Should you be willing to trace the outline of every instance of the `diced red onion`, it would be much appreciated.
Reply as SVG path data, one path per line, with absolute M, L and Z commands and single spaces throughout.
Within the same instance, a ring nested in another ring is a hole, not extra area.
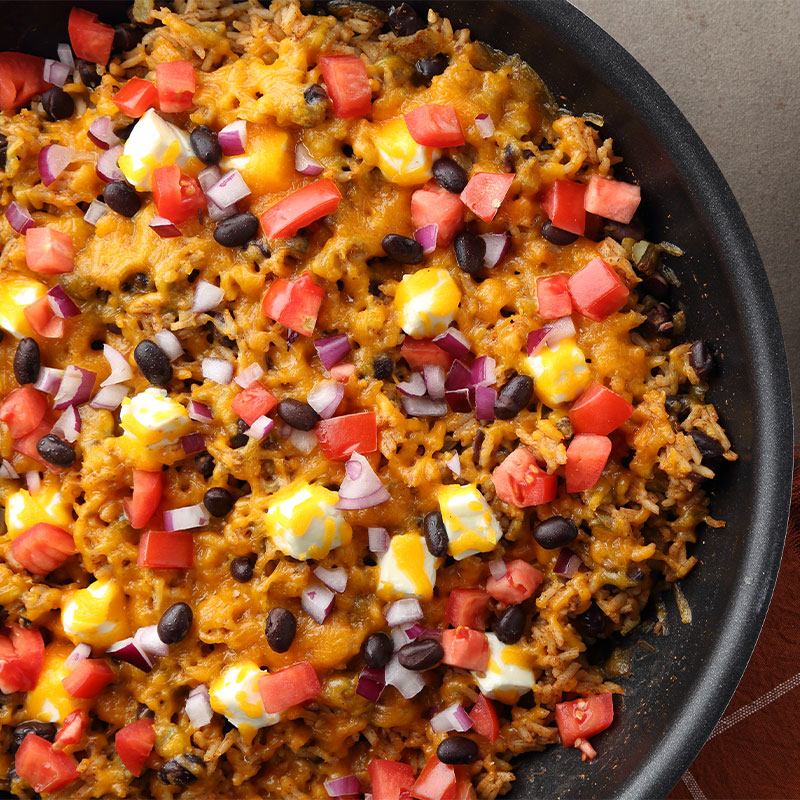
M 438 224 L 434 223 L 424 226 L 418 229 L 414 232 L 413 237 L 423 248 L 423 254 L 427 255 L 435 251 L 438 234 Z
M 38 156 L 38 167 L 42 183 L 47 186 L 51 185 L 63 172 L 75 157 L 75 152 L 72 148 L 50 143 L 41 149 Z
M 472 404 L 470 394 L 470 390 L 466 388 L 455 390 L 447 390 L 445 393 L 445 399 L 451 410 L 457 413 L 469 413 L 472 409 Z
M 116 642 L 106 649 L 106 655 L 133 665 L 145 672 L 151 672 L 154 663 L 151 657 L 138 645 L 134 641 L 133 637 L 127 638 Z
M 443 400 L 439 401 L 424 397 L 402 397 L 401 402 L 404 410 L 407 415 L 413 417 L 439 417 L 444 416 L 447 412 L 447 405 Z
M 217 358 L 204 358 L 201 365 L 202 374 L 205 379 L 211 380 L 221 385 L 226 385 L 230 384 L 233 378 L 234 368 L 234 364 L 226 360 Z
M 289 436 L 289 441 L 302 453 L 307 454 L 313 451 L 317 447 L 318 442 L 316 434 L 313 430 L 309 431 L 303 431 L 293 428 Z
M 489 570 L 491 575 L 495 580 L 499 580 L 503 578 L 507 571 L 507 567 L 504 561 L 500 559 L 496 559 L 489 562 Z
M 28 491 L 31 495 L 37 494 L 41 487 L 41 473 L 37 470 L 32 470 L 25 473 L 26 484 Z
M 201 728 L 210 723 L 213 717 L 213 710 L 210 703 L 209 690 L 207 684 L 201 684 L 190 691 L 186 701 L 185 708 L 186 713 L 192 726 L 196 728 Z
M 88 223 L 96 226 L 97 223 L 109 210 L 108 206 L 103 202 L 96 199 L 92 201 L 84 214 L 84 220 Z
M 424 688 L 426 683 L 422 673 L 417 671 L 408 670 L 400 664 L 396 653 L 385 667 L 385 678 L 386 684 L 394 686 L 401 694 L 405 699 L 409 699 L 417 695 Z
M 2 463 L 0 465 L 0 478 L 13 479 L 18 479 L 19 475 L 14 468 L 10 461 L 6 459 L 2 459 Z
M 191 309 L 193 313 L 203 313 L 215 309 L 222 302 L 224 295 L 222 288 L 216 286 L 202 279 L 195 285 L 192 308 Z
M 346 795 L 361 794 L 361 787 L 358 779 L 354 774 L 346 777 L 325 781 L 323 786 L 327 792 L 329 797 L 337 797 Z
M 409 397 L 424 397 L 426 390 L 426 385 L 422 373 L 416 372 L 410 375 L 408 380 L 401 382 L 396 385 L 397 390 L 402 394 Z
M 465 732 L 472 728 L 472 721 L 467 711 L 458 703 L 453 704 L 433 716 L 430 721 L 433 731 L 439 733 L 451 731 Z
M 109 148 L 109 149 L 99 155 L 96 165 L 96 171 L 99 177 L 106 182 L 121 181 L 127 180 L 118 164 L 118 160 L 123 153 L 123 147 L 121 144 Z
M 132 378 L 132 369 L 125 356 L 120 352 L 104 342 L 103 347 L 103 354 L 107 361 L 111 369 L 109 376 L 99 385 L 102 387 L 111 386 Z
M 401 628 L 395 628 L 391 630 L 391 636 L 395 652 L 399 651 L 403 646 L 409 643 L 411 639 L 407 632 L 407 629 Z
M 576 336 L 576 330 L 571 316 L 567 316 L 558 319 L 551 323 L 549 332 L 547 338 L 547 345 L 550 350 L 554 349 L 564 340 Z
M 470 350 L 468 342 L 462 333 L 456 328 L 451 327 L 434 338 L 432 341 L 455 358 L 459 359 L 469 354 Z
M 358 453 L 353 453 L 345 465 L 345 476 L 339 491 L 339 500 L 336 507 L 343 510 L 359 510 L 377 505 L 391 498 L 386 489 L 366 458 Z
M 68 295 L 61 284 L 56 284 L 47 291 L 48 301 L 51 309 L 56 317 L 62 318 L 70 318 L 78 315 L 81 313 L 80 309 Z
M 58 390 L 65 371 L 48 367 L 41 367 L 39 374 L 33 385 L 36 389 L 52 395 L 56 394 Z
M 459 360 L 455 360 L 451 366 L 446 377 L 445 386 L 447 390 L 452 390 L 469 388 L 473 385 L 471 369 Z
M 309 393 L 307 397 L 307 402 L 317 413 L 323 419 L 328 419 L 334 415 L 344 396 L 344 387 L 341 383 L 330 380 L 324 380 L 315 386 Z
M 375 669 L 365 666 L 360 673 L 355 692 L 359 695 L 367 699 L 372 702 L 376 702 L 379 698 L 385 686 L 384 673 L 384 669 Z
M 24 234 L 30 228 L 35 226 L 35 222 L 30 213 L 26 208 L 16 201 L 12 201 L 5 209 L 5 216 L 11 227 L 18 233 Z
M 213 415 L 210 408 L 207 405 L 195 400 L 189 400 L 188 407 L 188 414 L 191 420 L 202 422 L 213 421 Z
M 61 43 L 57 45 L 57 53 L 60 62 L 68 66 L 73 71 L 75 67 L 75 62 L 73 56 L 71 46 L 66 43 Z
M 129 387 L 121 384 L 115 384 L 101 388 L 97 393 L 90 403 L 90 407 L 98 409 L 114 410 L 119 407 L 123 400 L 129 393 Z
M 440 639 L 442 634 L 441 629 L 431 629 L 423 627 L 420 623 L 415 623 L 405 629 L 405 633 L 410 640 L 415 640 L 419 638 L 429 638 Z
M 457 477 L 461 477 L 461 465 L 458 453 L 454 453 L 452 457 L 445 462 L 445 464 Z
M 528 334 L 526 343 L 527 355 L 529 356 L 538 354 L 545 345 L 550 326 L 546 325 L 541 328 L 533 331 Z
M 222 172 L 218 166 L 212 165 L 201 171 L 198 175 L 198 181 L 204 193 L 218 182 L 222 177 Z M 226 208 L 221 208 L 215 203 L 207 198 L 207 208 L 210 218 L 214 221 L 218 222 L 238 212 L 233 205 Z
M 259 441 L 264 439 L 274 426 L 274 420 L 265 415 L 260 415 L 244 433 L 249 437 Z
M 348 337 L 343 333 L 314 340 L 314 346 L 323 365 L 326 369 L 330 369 L 341 361 L 351 350 L 351 346 Z
M 121 140 L 116 134 L 113 127 L 113 122 L 110 116 L 99 116 L 90 124 L 87 134 L 91 141 L 104 150 L 107 150 L 120 144 Z
M 82 404 L 90 399 L 97 373 L 75 366 L 71 365 L 66 368 L 54 400 L 53 409 L 62 410 L 69 406 Z
M 303 143 L 299 142 L 295 149 L 295 167 L 296 171 L 303 175 L 314 176 L 321 174 L 324 170 L 324 165 L 318 160 L 313 157 Z
M 557 559 L 553 569 L 554 573 L 568 579 L 572 577 L 578 570 L 582 562 L 579 556 L 567 548 L 562 548 Z
M 445 374 L 443 368 L 437 365 L 426 365 L 423 366 L 423 376 L 428 395 L 433 400 L 443 400 L 445 395 Z
M 150 656 L 166 656 L 169 651 L 168 645 L 161 640 L 158 634 L 157 625 L 152 625 L 139 628 L 135 631 L 133 639 L 135 644 L 147 654 Z
M 208 189 L 205 193 L 207 197 L 221 209 L 225 209 L 233 206 L 238 202 L 251 194 L 251 192 L 244 179 L 238 170 L 232 169 L 223 174 L 219 181 Z
M 260 379 L 264 373 L 263 369 L 259 364 L 255 362 L 251 364 L 233 379 L 237 384 L 245 390 Z
M 488 114 L 482 113 L 475 117 L 475 123 L 479 134 L 482 138 L 487 139 L 493 135 L 495 131 L 495 126 L 491 118 Z
M 416 598 L 403 598 L 392 603 L 386 611 L 385 616 L 387 623 L 390 627 L 395 627 L 415 622 L 423 618 L 423 612 L 420 603 Z
M 151 221 L 149 227 L 162 238 L 174 238 L 182 235 L 180 229 L 176 224 L 165 218 L 156 215 Z
M 245 153 L 247 141 L 247 129 L 245 120 L 238 120 L 227 125 L 220 130 L 218 134 L 218 139 L 223 152 L 227 156 L 241 155 Z
M 72 650 L 63 663 L 63 666 L 68 670 L 73 671 L 80 663 L 88 658 L 91 654 L 92 650 L 89 644 L 81 642 Z
M 163 512 L 164 530 L 171 532 L 185 530 L 200 527 L 208 523 L 210 519 L 209 513 L 201 502 L 197 504 L 168 510 Z
M 471 384 L 475 386 L 487 386 L 494 385 L 496 381 L 496 363 L 495 359 L 489 356 L 479 356 L 473 363 L 471 370 Z
M 184 353 L 183 348 L 179 340 L 175 334 L 165 328 L 154 334 L 154 338 L 159 347 L 164 351 L 170 361 L 174 361 Z
M 185 454 L 188 455 L 192 455 L 204 451 L 206 447 L 204 438 L 202 434 L 198 432 L 193 432 L 195 433 L 187 434 L 180 438 L 180 442 Z
M 80 417 L 74 405 L 66 408 L 52 427 L 51 432 L 70 443 L 74 443 L 77 439 L 82 425 Z
M 70 67 L 60 61 L 49 59 L 44 59 L 43 75 L 44 81 L 58 87 L 63 87 L 71 75 L 72 71 Z
M 479 235 L 484 241 L 486 246 L 485 250 L 484 263 L 484 268 L 492 268 L 498 265 L 507 253 L 510 247 L 511 241 L 510 233 L 505 232 L 503 233 L 490 233 Z
M 335 592 L 339 593 L 343 593 L 346 588 L 348 580 L 347 572 L 342 568 L 326 568 L 318 565 L 313 571 L 314 575 L 324 584 Z
M 301 597 L 301 606 L 318 624 L 322 624 L 326 619 L 332 610 L 334 603 L 334 594 L 327 587 L 320 584 L 314 584 L 303 591 Z
M 497 396 L 496 390 L 492 387 L 480 386 L 475 387 L 475 411 L 477 419 L 483 421 L 490 421 L 495 419 L 494 407 Z
M 390 539 L 387 529 L 382 527 L 368 527 L 368 546 L 370 551 L 374 553 L 383 553 L 388 551 Z

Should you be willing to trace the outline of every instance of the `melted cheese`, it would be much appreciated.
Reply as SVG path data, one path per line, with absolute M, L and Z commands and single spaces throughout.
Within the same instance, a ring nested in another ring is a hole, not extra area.
M 12 278 L 5 276 L 0 286 L 0 328 L 16 338 L 33 337 L 34 333 L 24 313 L 24 308 L 47 293 L 47 287 L 38 281 L 26 278 L 18 277 Z
M 125 597 L 115 580 L 98 580 L 81 590 L 74 592 L 65 602 L 62 612 L 62 626 L 65 633 L 73 643 L 86 642 L 94 647 L 103 648 L 129 635 L 129 628 L 125 606 Z
M 410 134 L 403 118 L 396 118 L 381 125 L 372 137 L 372 142 L 376 148 L 377 158 L 377 165 L 388 181 L 403 186 L 411 186 L 423 184 L 432 176 L 432 167 L 434 162 L 442 154 L 439 150 L 421 145 L 414 141 Z
M 422 534 L 414 532 L 394 536 L 390 540 L 389 549 L 379 557 L 379 580 L 377 595 L 383 599 L 392 599 L 400 597 L 416 597 L 420 599 L 431 599 L 436 578 L 437 559 L 429 552 Z
M 486 500 L 474 484 L 463 486 L 454 484 L 440 487 L 437 497 L 449 541 L 448 552 L 456 561 L 478 553 L 489 552 L 494 549 L 502 537 L 502 532 Z
M 568 338 L 561 341 L 554 350 L 544 347 L 538 354 L 529 356 L 525 361 L 525 369 L 534 379 L 534 390 L 538 398 L 545 404 L 553 408 L 559 405 L 573 401 L 591 382 L 592 377 L 583 352 L 574 339 Z
M 91 701 L 74 698 L 68 694 L 62 682 L 63 678 L 67 677 L 71 671 L 64 667 L 64 662 L 73 649 L 69 645 L 61 643 L 48 645 L 45 650 L 43 667 L 36 686 L 26 694 L 23 707 L 26 719 L 55 723 L 62 722 L 66 716 L 76 709 L 88 707 Z
M 12 494 L 7 500 L 5 512 L 5 520 L 8 535 L 13 539 L 34 525 L 40 523 L 47 523 L 63 529 L 69 531 L 73 522 L 72 506 L 64 501 L 59 491 L 53 487 L 42 487 L 35 495 L 31 495 L 27 490 L 22 489 Z
M 210 702 L 213 709 L 227 718 L 239 731 L 246 742 L 251 742 L 258 729 L 276 724 L 280 719 L 280 715 L 266 712 L 257 686 L 258 679 L 263 673 L 254 662 L 241 662 L 228 667 L 211 685 L 209 689 Z
M 444 268 L 422 268 L 415 273 L 404 276 L 396 291 L 394 305 L 400 319 L 400 324 L 405 333 L 415 338 L 431 337 L 444 332 L 453 320 L 458 309 L 461 298 L 461 292 L 455 281 Z

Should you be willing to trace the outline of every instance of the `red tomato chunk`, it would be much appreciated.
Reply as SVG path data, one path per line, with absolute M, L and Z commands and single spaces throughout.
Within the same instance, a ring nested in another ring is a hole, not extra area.
M 144 764 L 152 751 L 155 741 L 155 731 L 152 719 L 143 718 L 120 729 L 115 736 L 115 747 L 120 759 L 128 770 L 137 777 L 141 774 Z
M 415 191 L 411 198 L 411 211 L 412 223 L 415 230 L 435 223 L 438 227 L 436 247 L 446 247 L 450 245 L 457 234 L 464 226 L 464 216 L 463 205 L 458 195 L 448 192 L 431 181 L 423 188 Z
M 55 749 L 51 743 L 31 732 L 24 739 L 15 756 L 15 767 L 17 774 L 31 786 L 34 791 L 41 793 L 54 793 L 65 787 L 78 777 L 77 765 L 69 755 Z
M 500 726 L 497 711 L 492 700 L 481 694 L 474 706 L 469 715 L 473 724 L 473 730 L 477 733 L 484 736 L 492 742 L 496 741 L 499 735 Z
M 155 106 L 158 100 L 158 92 L 155 85 L 144 79 L 134 77 L 129 80 L 112 99 L 114 103 L 120 111 L 128 116 L 135 118 L 141 117 L 147 110 Z
M 114 36 L 114 29 L 109 25 L 99 22 L 98 15 L 80 8 L 72 7 L 68 23 L 68 29 L 70 41 L 77 57 L 98 64 L 105 65 L 109 60 L 112 48 Z
M 322 689 L 313 666 L 306 661 L 274 672 L 262 675 L 258 680 L 258 685 L 266 713 L 279 713 L 291 707 L 307 701 L 317 696 Z
M 190 110 L 194 107 L 193 96 L 196 90 L 196 80 L 194 68 L 190 62 L 186 61 L 173 61 L 156 65 L 156 82 L 158 97 L 158 105 L 160 110 L 167 113 L 176 113 Z
M 330 179 L 320 179 L 292 193 L 265 211 L 260 219 L 266 239 L 287 238 L 293 236 L 298 230 L 335 211 L 341 200 L 341 193 L 335 184 Z
M 47 296 L 42 296 L 24 309 L 23 313 L 35 333 L 43 338 L 54 339 L 59 339 L 64 336 L 66 325 L 66 320 L 56 316 L 51 307 Z
M 568 289 L 569 275 L 562 274 L 537 278 L 537 297 L 539 309 L 539 316 L 544 319 L 556 319 L 571 315 L 572 311 L 572 301 Z
M 35 56 L 13 52 L 0 52 L 0 112 L 12 112 L 29 101 L 32 97 L 45 91 L 51 85 L 43 80 L 44 59 Z
M 470 670 L 485 671 L 489 661 L 489 648 L 487 636 L 482 632 L 463 627 L 443 630 L 441 643 L 445 653 L 443 663 Z
M 457 777 L 454 767 L 443 763 L 434 755 L 426 764 L 413 786 L 411 791 L 412 797 L 422 800 L 454 800 L 456 791 Z
M 151 181 L 154 202 L 159 215 L 178 225 L 185 222 L 200 210 L 206 207 L 205 197 L 197 181 L 192 177 L 181 172 L 178 166 L 173 165 L 160 167 L 154 170 Z
M 490 596 L 485 590 L 474 588 L 454 589 L 449 594 L 445 612 L 445 618 L 447 623 L 455 627 L 463 626 L 479 630 L 485 630 Z
M 338 461 L 345 461 L 355 452 L 363 455 L 377 451 L 377 424 L 375 412 L 365 411 L 322 420 L 318 423 L 315 429 L 319 445 L 327 459 Z
M 144 527 L 151 519 L 162 499 L 163 487 L 163 472 L 133 469 L 133 496 L 130 503 L 123 503 L 130 522 L 131 526 L 138 529 Z
M 569 279 L 568 287 L 575 310 L 594 321 L 602 321 L 622 308 L 627 302 L 629 294 L 628 288 L 609 264 L 597 256 Z
M 72 747 L 81 743 L 88 724 L 88 717 L 85 709 L 77 709 L 68 715 L 64 720 L 61 728 L 58 732 L 55 738 L 54 745 L 54 750 L 60 750 L 66 747 Z
M 0 405 L 0 418 L 8 427 L 10 435 L 15 439 L 26 435 L 38 427 L 44 418 L 48 405 L 46 396 L 30 386 L 26 386 L 19 389 L 13 390 Z
M 563 747 L 568 747 L 574 745 L 577 739 L 587 739 L 608 728 L 613 720 L 613 697 L 611 693 L 607 693 L 556 704 L 556 720 Z
M 588 185 L 584 200 L 585 211 L 625 224 L 630 222 L 641 201 L 641 191 L 639 186 L 593 175 Z
M 42 274 L 60 274 L 72 272 L 74 268 L 74 255 L 72 239 L 66 234 L 49 227 L 34 227 L 28 229 L 25 234 L 25 242 L 26 264 L 30 270 Z
M 194 545 L 192 533 L 183 531 L 172 532 L 158 531 L 149 531 L 140 538 L 137 566 L 154 569 L 189 569 L 193 566 L 194 556 Z
M 420 107 L 404 115 L 405 122 L 412 139 L 420 145 L 438 148 L 457 147 L 464 144 L 464 135 L 455 108 L 451 105 L 442 105 L 429 104 Z
M 324 56 L 319 59 L 319 63 L 328 93 L 332 102 L 334 113 L 341 118 L 349 118 L 368 115 L 371 110 L 371 92 L 368 75 L 363 61 L 356 55 L 337 55 L 335 56 Z
M 39 455 L 36 446 L 40 438 L 50 432 L 53 424 L 43 421 L 35 430 L 23 437 L 14 440 L 13 445 L 15 451 L 22 454 L 43 465 L 46 465 L 52 472 L 60 472 L 61 470 L 45 464 Z
M 70 675 L 62 679 L 62 683 L 67 691 L 72 697 L 86 699 L 95 697 L 103 691 L 114 679 L 114 673 L 110 666 L 102 659 L 93 659 L 89 658 L 80 662 Z
M 76 553 L 73 537 L 70 533 L 58 527 L 48 523 L 37 523 L 17 537 L 11 544 L 11 552 L 14 558 L 26 569 L 33 574 L 46 575 L 59 567 L 72 555 Z
M 491 222 L 495 216 L 507 194 L 514 179 L 514 174 L 478 172 L 472 176 L 460 196 L 461 201 L 478 217 L 486 222 Z
M 412 370 L 420 371 L 426 365 L 439 366 L 447 372 L 452 364 L 454 358 L 430 339 L 414 339 L 406 335 L 401 346 L 400 354 Z
M 20 691 L 29 691 L 35 687 L 42 669 L 44 658 L 44 644 L 40 631 L 35 628 L 26 628 L 11 622 L 8 626 L 10 632 L 8 636 L 0 636 L 0 692 L 7 694 Z
M 600 478 L 607 462 L 612 446 L 611 440 L 607 436 L 591 434 L 577 434 L 572 440 L 567 450 L 566 475 L 566 488 L 568 492 L 581 492 L 592 488 Z
M 584 235 L 586 220 L 586 212 L 584 206 L 585 185 L 574 181 L 558 180 L 547 189 L 542 198 L 541 205 L 553 225 L 558 228 L 579 235 Z
M 574 403 L 568 413 L 575 433 L 591 433 L 601 435 L 607 435 L 624 423 L 633 414 L 633 406 L 624 398 L 601 384 L 596 383 L 589 386 Z
M 232 410 L 249 425 L 253 424 L 258 418 L 269 413 L 277 404 L 277 399 L 261 383 L 255 383 L 235 396 L 231 402 Z
M 264 315 L 271 318 L 297 333 L 308 336 L 312 336 L 324 294 L 323 288 L 315 284 L 308 273 L 304 274 L 294 282 L 279 278 L 274 280 L 268 289 L 262 302 L 262 311 Z
M 412 768 L 409 764 L 382 759 L 375 759 L 368 765 L 368 771 L 372 787 L 373 800 L 404 800 L 402 794 L 410 792 L 414 782 L 414 773 Z
M 501 579 L 490 577 L 487 582 L 487 592 L 497 600 L 507 605 L 515 605 L 520 603 L 532 596 L 540 586 L 544 577 L 540 570 L 525 561 L 519 559 L 506 563 L 507 571 Z
M 529 507 L 553 501 L 556 497 L 558 480 L 557 476 L 548 474 L 540 468 L 532 452 L 526 448 L 520 447 L 512 453 L 493 471 L 492 478 L 498 497 L 505 502 L 519 508 Z

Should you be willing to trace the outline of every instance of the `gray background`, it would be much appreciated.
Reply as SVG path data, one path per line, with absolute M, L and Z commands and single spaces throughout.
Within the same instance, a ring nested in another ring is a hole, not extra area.
M 639 61 L 662 86 L 703 139 L 733 189 L 753 233 L 766 268 L 779 311 L 794 383 L 795 441 L 800 441 L 800 234 L 800 149 L 797 137 L 800 124 L 800 0 L 570 0 L 609 33 Z

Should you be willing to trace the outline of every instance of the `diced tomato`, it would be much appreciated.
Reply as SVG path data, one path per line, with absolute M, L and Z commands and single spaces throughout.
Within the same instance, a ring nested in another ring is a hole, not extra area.
M 566 474 L 566 488 L 568 492 L 581 492 L 591 488 L 597 483 L 606 465 L 612 446 L 611 440 L 607 436 L 583 433 L 574 436 L 567 449 Z
M 615 180 L 600 177 L 595 175 L 591 177 L 584 198 L 585 211 L 625 224 L 630 222 L 641 201 L 641 191 L 639 186 Z
M 624 423 L 633 414 L 633 406 L 624 398 L 610 389 L 598 383 L 594 383 L 587 388 L 573 404 L 569 412 L 569 416 L 575 433 L 591 433 L 601 435 L 607 435 Z
M 458 588 L 452 590 L 449 594 L 445 612 L 445 618 L 447 623 L 455 627 L 463 626 L 479 630 L 485 630 L 486 618 L 488 612 L 489 594 L 483 590 L 475 588 Z
M 43 80 L 44 60 L 39 57 L 17 52 L 0 52 L 0 112 L 12 112 L 29 101 L 32 97 L 45 91 L 51 85 Z
M 252 384 L 233 398 L 231 405 L 233 411 L 250 426 L 260 417 L 267 414 L 277 406 L 277 400 L 272 393 L 261 384 L 257 382 Z
M 454 358 L 430 339 L 415 339 L 407 335 L 402 342 L 400 353 L 401 357 L 405 359 L 409 367 L 413 370 L 421 370 L 425 365 L 438 366 L 447 372 L 452 364 Z
M 312 336 L 324 294 L 323 288 L 314 283 L 309 273 L 304 273 L 298 279 L 291 281 L 279 278 L 275 279 L 268 289 L 262 302 L 262 311 L 264 315 L 273 319 L 299 334 Z
M 46 575 L 59 567 L 72 555 L 76 552 L 73 537 L 70 533 L 58 527 L 48 523 L 37 523 L 29 528 L 17 537 L 11 544 L 11 552 L 15 559 L 26 569 L 33 574 Z
M 410 792 L 415 780 L 412 767 L 405 763 L 381 759 L 374 759 L 368 766 L 368 771 L 372 787 L 372 794 L 373 800 L 403 800 L 402 792 Z
M 140 540 L 137 565 L 141 567 L 153 569 L 189 569 L 193 566 L 194 556 L 194 545 L 192 533 L 184 531 L 169 532 L 161 531 L 150 531 L 143 534 Z
M 420 107 L 404 115 L 405 122 L 412 139 L 420 145 L 439 148 L 456 147 L 463 145 L 465 141 L 462 129 L 455 108 L 451 105 L 428 104 Z
M 499 735 L 500 724 L 496 708 L 491 699 L 487 698 L 484 694 L 481 694 L 469 714 L 473 724 L 473 730 L 477 733 L 484 736 L 492 742 L 496 741 Z
M 291 707 L 307 701 L 317 696 L 321 690 L 319 680 L 312 665 L 307 662 L 302 662 L 271 673 L 262 675 L 258 680 L 258 685 L 265 711 L 269 713 L 279 713 Z
M 455 800 L 457 777 L 454 767 L 443 763 L 434 754 L 420 773 L 411 790 L 412 797 L 418 800 Z
M 88 715 L 84 709 L 77 709 L 65 717 L 61 728 L 56 735 L 54 745 L 54 750 L 60 750 L 66 747 L 72 747 L 81 743 L 88 724 Z
M 207 205 L 203 193 L 197 181 L 192 177 L 183 173 L 176 165 L 159 167 L 153 171 L 152 180 L 153 199 L 159 215 L 178 225 L 186 221 Z
M 491 474 L 497 495 L 503 501 L 519 508 L 529 507 L 549 502 L 555 499 L 558 481 L 557 476 L 548 474 L 540 468 L 532 452 L 524 447 L 519 447 L 507 457 Z
M 145 527 L 152 517 L 161 501 L 163 492 L 163 474 L 162 470 L 154 471 L 149 471 L 138 469 L 133 469 L 133 491 L 132 498 L 129 502 L 123 501 L 124 508 L 132 527 L 138 529 Z
M 317 425 L 315 429 L 320 448 L 328 460 L 345 461 L 355 452 L 364 455 L 377 451 L 377 423 L 375 413 L 370 411 L 364 411 L 321 420 Z
M 69 755 L 54 748 L 53 744 L 30 732 L 22 742 L 15 756 L 14 764 L 18 776 L 24 780 L 38 793 L 54 793 L 65 787 L 78 777 L 78 771 L 76 763 Z
M 563 747 L 568 747 L 574 745 L 577 739 L 587 739 L 608 728 L 612 723 L 614 714 L 613 705 L 613 698 L 611 692 L 556 704 L 556 720 Z
M 443 630 L 441 642 L 444 652 L 443 663 L 470 670 L 483 671 L 487 668 L 489 659 L 489 644 L 485 633 L 461 626 L 457 628 Z
M 128 116 L 135 118 L 141 117 L 146 111 L 155 106 L 158 100 L 158 92 L 156 86 L 149 81 L 135 77 L 128 80 L 126 84 L 116 93 L 112 99 L 114 103 L 120 111 Z
M 431 180 L 422 188 L 415 191 L 411 198 L 411 213 L 412 223 L 415 229 L 421 228 L 431 224 L 438 224 L 438 230 L 436 243 L 438 247 L 446 247 L 450 245 L 457 234 L 464 226 L 464 216 L 463 205 L 459 196 L 447 191 Z
M 342 383 L 347 383 L 352 376 L 356 371 L 356 365 L 349 363 L 341 363 L 333 366 L 330 370 L 330 376 L 332 380 Z
M 542 207 L 553 225 L 558 228 L 579 235 L 584 235 L 586 220 L 586 212 L 584 206 L 585 185 L 575 181 L 557 180 L 546 191 L 543 196 L 541 202 Z
M 293 192 L 263 213 L 260 219 L 266 239 L 287 238 L 292 236 L 300 229 L 323 217 L 336 211 L 341 200 L 341 194 L 335 183 L 328 179 L 320 179 Z
M 7 694 L 19 691 L 29 691 L 35 687 L 42 669 L 44 658 L 44 644 L 40 631 L 36 628 L 25 628 L 15 623 L 9 623 L 9 635 L 0 635 L 0 692 Z
M 319 63 L 328 94 L 332 102 L 334 113 L 341 118 L 349 118 L 368 115 L 371 110 L 371 91 L 366 67 L 360 57 L 352 55 L 321 56 Z
M 23 309 L 23 313 L 36 334 L 44 338 L 53 339 L 63 338 L 66 327 L 66 320 L 55 315 L 45 294 Z
M 26 264 L 30 270 L 43 274 L 60 274 L 72 272 L 74 268 L 74 257 L 73 242 L 69 235 L 49 227 L 31 227 L 25 232 L 25 242 Z
M 565 274 L 559 274 L 537 278 L 537 295 L 539 310 L 539 316 L 544 319 L 556 319 L 571 315 L 572 311 L 572 300 L 567 288 L 570 275 Z
M 153 720 L 149 718 L 143 718 L 118 730 L 114 740 L 117 753 L 125 766 L 137 778 L 141 773 L 146 761 L 153 749 L 155 741 L 155 733 Z
M 486 222 L 492 221 L 506 196 L 514 179 L 514 174 L 477 172 L 472 176 L 460 196 L 461 201 L 477 216 Z
M 516 559 L 506 564 L 507 571 L 503 577 L 499 579 L 490 576 L 487 582 L 487 592 L 497 600 L 507 605 L 515 605 L 520 603 L 532 596 L 540 586 L 544 577 L 541 571 L 527 562 L 520 559 Z
M 105 660 L 88 658 L 80 662 L 72 673 L 61 680 L 66 690 L 72 697 L 84 699 L 93 698 L 102 692 L 114 679 L 114 672 Z
M 459 778 L 456 787 L 455 792 L 453 796 L 453 800 L 476 800 L 476 795 L 471 780 L 468 778 Z
M 19 438 L 26 435 L 35 429 L 43 420 L 48 407 L 47 399 L 44 394 L 29 386 L 25 386 L 11 392 L 0 405 L 0 420 L 6 423 L 12 438 Z
M 68 29 L 70 41 L 77 57 L 95 63 L 105 65 L 109 60 L 112 48 L 114 36 L 114 29 L 109 25 L 99 22 L 96 14 L 74 6 L 69 15 Z
M 25 436 L 13 440 L 13 446 L 14 450 L 42 464 L 46 463 L 39 455 L 36 446 L 40 438 L 50 432 L 52 424 L 44 420 L 35 430 Z M 57 472 L 61 470 L 50 467 L 51 470 Z
M 628 300 L 629 293 L 628 288 L 609 264 L 597 256 L 569 279 L 568 287 L 575 310 L 594 321 L 601 321 L 622 308 Z
M 193 65 L 189 61 L 181 60 L 156 64 L 156 84 L 158 96 L 158 105 L 160 110 L 167 113 L 176 113 L 190 110 L 194 107 L 193 96 L 196 90 L 196 79 Z

